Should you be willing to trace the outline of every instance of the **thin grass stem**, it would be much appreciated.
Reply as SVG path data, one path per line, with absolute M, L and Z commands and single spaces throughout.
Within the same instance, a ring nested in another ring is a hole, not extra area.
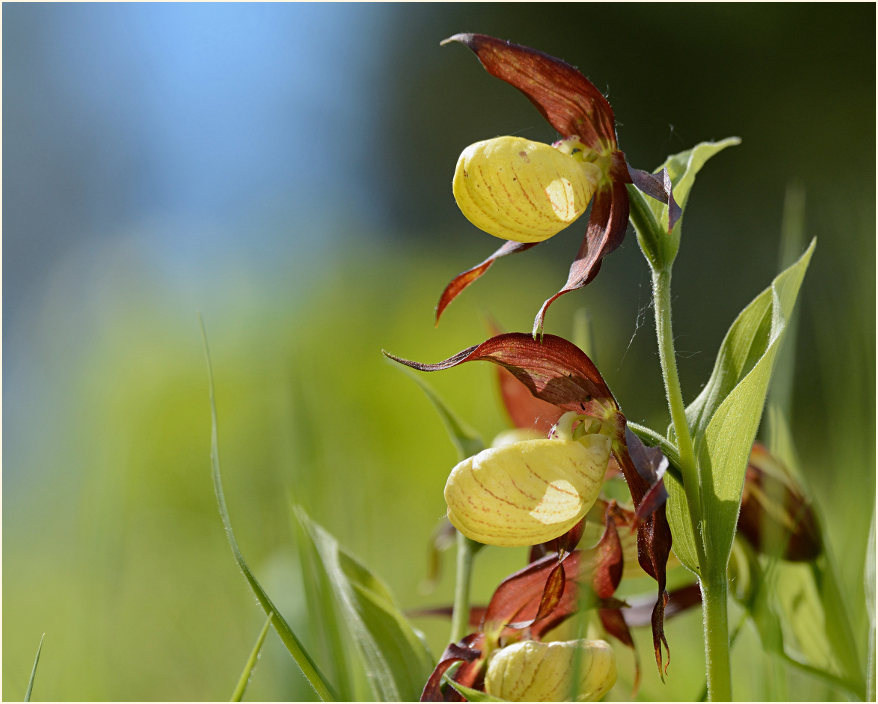
M 245 665 L 230 701 L 237 702 L 241 701 L 248 685 L 253 671 L 257 662 L 266 637 L 272 622 L 272 616 L 269 615 L 262 628 L 250 655 Z
M 45 637 L 45 633 L 43 633 L 40 640 L 30 676 L 24 698 L 24 702 L 29 702 L 31 698 L 37 668 L 40 657 L 43 641 Z

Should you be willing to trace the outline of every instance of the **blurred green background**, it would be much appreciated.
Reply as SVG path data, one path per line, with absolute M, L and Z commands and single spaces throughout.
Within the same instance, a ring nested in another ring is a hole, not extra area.
M 575 64 L 608 95 L 616 113 L 620 143 L 632 165 L 647 169 L 700 141 L 738 135 L 744 143 L 717 156 L 700 175 L 688 209 L 674 284 L 677 345 L 686 400 L 696 397 L 729 322 L 776 273 L 784 193 L 792 181 L 807 193 L 805 236 L 820 239 L 801 296 L 792 426 L 803 470 L 828 532 L 863 658 L 866 646 L 863 564 L 875 493 L 875 6 L 870 4 L 466 4 L 3 4 L 3 699 L 22 698 L 40 635 L 47 633 L 33 699 L 66 700 L 224 699 L 229 696 L 264 619 L 228 551 L 210 484 L 208 387 L 196 311 L 205 318 L 216 377 L 221 459 L 232 520 L 251 566 L 307 643 L 311 641 L 291 527 L 290 502 L 296 501 L 389 584 L 404 609 L 451 602 L 451 558 L 434 593 L 422 593 L 430 534 L 445 511 L 441 488 L 456 456 L 433 410 L 414 383 L 382 359 L 381 348 L 422 361 L 437 361 L 485 338 L 487 314 L 510 330 L 528 330 L 539 304 L 561 286 L 585 223 L 524 254 L 503 261 L 450 307 L 436 330 L 431 319 L 439 293 L 453 275 L 479 261 L 498 244 L 463 220 L 451 197 L 450 182 L 457 155 L 471 142 L 505 133 L 549 142 L 556 136 L 524 97 L 486 74 L 463 46 L 439 47 L 439 40 L 459 31 L 485 32 L 538 48 Z M 570 336 L 576 311 L 586 309 L 595 325 L 597 362 L 630 419 L 662 427 L 667 422 L 654 343 L 647 270 L 631 233 L 591 286 L 557 301 L 547 317 L 547 331 Z M 667 624 L 673 660 L 666 685 L 654 673 L 647 632 L 636 632 L 644 665 L 642 699 L 695 698 L 704 684 L 699 613 L 695 611 Z M 490 368 L 473 365 L 428 378 L 450 405 L 488 438 L 505 427 Z M 247 697 L 296 700 L 311 696 L 290 657 L 272 633 Z M 746 628 L 733 656 L 737 698 L 760 698 L 766 691 L 755 634 Z M 476 563 L 475 600 L 484 602 L 501 578 L 524 563 L 524 553 L 494 549 Z M 819 699 L 839 696 L 794 673 L 789 697 Z M 437 656 L 444 647 L 448 624 L 419 618 Z M 625 653 L 616 697 L 628 697 L 630 656 Z

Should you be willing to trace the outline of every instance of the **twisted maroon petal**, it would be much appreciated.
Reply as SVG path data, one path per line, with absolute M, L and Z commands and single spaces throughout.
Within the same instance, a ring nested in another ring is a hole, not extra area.
M 673 197 L 671 178 L 666 168 L 655 174 L 629 167 L 629 175 L 634 186 L 644 193 L 668 206 L 669 212 L 668 232 L 671 232 L 682 214 L 682 210 Z
M 616 149 L 616 141 L 613 111 L 606 99 L 594 85 L 577 70 L 565 62 L 536 50 L 484 35 L 464 33 L 447 38 L 441 43 L 459 42 L 469 47 L 489 73 L 515 87 L 525 94 L 554 128 L 564 137 L 578 136 L 583 143 L 600 152 Z
M 526 250 L 540 243 L 523 243 L 511 241 L 507 241 L 502 246 L 486 259 L 477 265 L 455 276 L 442 292 L 436 310 L 435 321 L 437 325 L 444 310 L 463 290 L 487 272 L 495 260 L 501 257 Z
M 597 192 L 591 208 L 591 213 L 586 233 L 575 259 L 571 265 L 567 281 L 560 291 L 544 302 L 535 319 L 533 333 L 535 337 L 542 333 L 545 316 L 549 306 L 562 295 L 582 288 L 595 278 L 600 269 L 602 259 L 620 245 L 626 233 L 629 213 L 628 193 L 624 181 L 614 181 Z

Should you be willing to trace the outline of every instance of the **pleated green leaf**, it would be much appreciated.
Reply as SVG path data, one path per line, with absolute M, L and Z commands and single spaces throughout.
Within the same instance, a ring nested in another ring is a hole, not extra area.
M 735 531 L 747 461 L 759 424 L 776 355 L 816 243 L 815 239 L 797 262 L 778 275 L 769 286 L 746 307 L 732 324 L 722 344 L 711 376 L 702 392 L 687 409 L 687 418 L 694 437 L 703 508 L 702 529 L 705 550 L 713 564 L 725 565 Z M 699 574 L 693 532 L 688 518 L 689 510 L 682 487 L 671 478 L 667 482 L 669 494 L 668 517 L 674 537 L 674 549 L 685 565 Z
M 422 634 L 413 627 L 398 608 L 386 586 L 365 567 L 344 551 L 330 534 L 310 519 L 300 507 L 295 507 L 295 516 L 302 530 L 300 534 L 311 544 L 302 548 L 313 547 L 319 556 L 319 563 L 331 587 L 338 613 L 337 621 L 344 624 L 345 632 L 342 636 L 354 642 L 376 699 L 383 701 L 417 701 L 435 664 L 425 644 Z

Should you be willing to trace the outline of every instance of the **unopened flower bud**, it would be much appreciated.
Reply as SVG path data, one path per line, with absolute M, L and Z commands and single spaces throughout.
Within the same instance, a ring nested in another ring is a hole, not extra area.
M 501 546 L 531 546 L 551 540 L 565 533 L 577 523 L 593 505 L 598 496 L 608 461 L 611 442 L 607 436 L 592 433 L 577 440 L 561 439 L 533 439 L 485 450 L 459 463 L 452 471 L 446 483 L 445 494 L 450 522 L 464 535 L 478 542 Z
M 579 640 L 560 642 L 543 642 L 528 640 L 508 646 L 496 652 L 489 663 L 485 679 L 485 689 L 488 694 L 509 701 L 597 701 L 612 688 L 616 680 L 616 665 L 614 652 L 606 641 L 598 640 Z
M 764 446 L 757 443 L 753 446 L 746 473 L 738 524 L 738 530 L 759 552 L 791 561 L 811 561 L 820 554 L 822 549 L 817 519 L 811 506 L 794 478 L 778 459 L 771 455 Z
M 568 226 L 585 212 L 601 177 L 601 171 L 597 166 L 549 145 L 517 137 L 505 136 L 475 143 L 466 148 L 459 158 L 453 180 L 453 193 L 458 206 L 469 221 L 486 232 L 502 239 L 526 243 L 540 242 L 556 234 Z

